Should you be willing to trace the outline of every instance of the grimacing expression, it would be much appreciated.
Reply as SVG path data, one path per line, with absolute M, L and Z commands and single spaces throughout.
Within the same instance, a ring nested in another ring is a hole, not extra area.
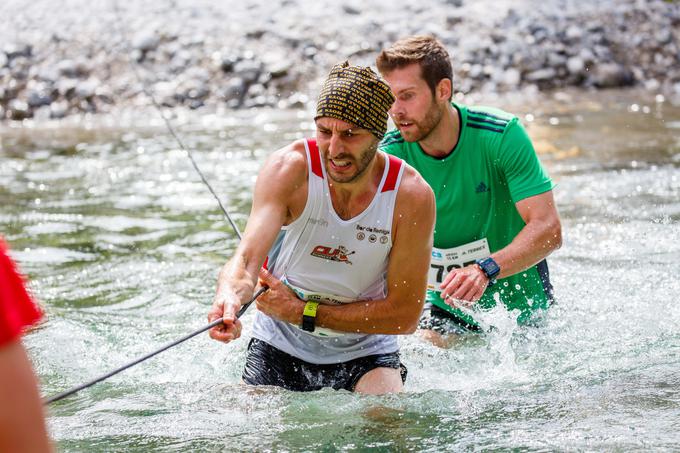
M 327 117 L 321 117 L 316 120 L 317 130 L 317 144 L 322 154 L 327 174 L 331 180 L 337 183 L 351 183 L 357 181 L 366 171 L 377 152 L 379 141 L 375 135 L 367 130 L 358 127 L 352 124 L 338 119 Z
M 408 142 L 415 142 L 424 140 L 439 124 L 443 115 L 443 109 L 437 103 L 434 95 L 426 82 L 421 75 L 421 67 L 416 63 L 390 71 L 384 77 L 397 98 L 389 112 L 402 137 Z

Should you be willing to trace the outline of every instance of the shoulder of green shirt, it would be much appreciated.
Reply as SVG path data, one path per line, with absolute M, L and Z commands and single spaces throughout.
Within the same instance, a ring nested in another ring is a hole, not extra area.
M 517 122 L 517 116 L 496 108 L 484 106 L 470 106 L 465 108 L 467 116 L 466 126 L 475 129 L 488 131 L 501 134 L 504 133 L 508 125 Z
M 380 148 L 384 148 L 393 145 L 404 143 L 405 141 L 398 129 L 394 129 L 386 133 L 379 145 Z

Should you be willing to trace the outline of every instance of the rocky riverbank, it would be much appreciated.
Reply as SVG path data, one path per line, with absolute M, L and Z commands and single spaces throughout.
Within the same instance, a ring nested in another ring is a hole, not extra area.
M 378 50 L 402 36 L 415 33 L 433 33 L 446 43 L 453 56 L 457 91 L 482 93 L 549 90 L 566 87 L 601 88 L 639 86 L 651 91 L 680 97 L 680 2 L 659 0 L 604 0 L 591 4 L 578 0 L 509 1 L 469 0 L 425 0 L 401 7 L 393 2 L 260 0 L 221 3 L 204 0 L 165 0 L 115 3 L 108 0 L 65 0 L 61 2 L 6 0 L 0 7 L 0 120 L 60 118 L 82 112 L 110 112 L 120 108 L 148 104 L 147 89 L 165 106 L 247 108 L 264 106 L 289 107 L 303 106 L 317 94 L 319 78 L 324 76 L 332 64 L 347 58 L 358 64 L 372 65 Z

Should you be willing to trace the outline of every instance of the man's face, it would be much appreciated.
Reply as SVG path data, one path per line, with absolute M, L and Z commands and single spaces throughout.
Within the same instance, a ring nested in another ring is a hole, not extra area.
M 348 183 L 355 182 L 366 170 L 376 154 L 379 141 L 372 133 L 365 129 L 361 129 L 353 124 L 338 119 L 327 117 L 321 117 L 316 120 L 317 131 L 316 135 L 317 143 L 323 157 L 326 171 L 331 180 L 338 183 Z
M 404 67 L 395 69 L 383 75 L 396 97 L 394 104 L 390 110 L 390 114 L 395 124 L 401 133 L 402 137 L 408 142 L 414 142 L 424 140 L 440 122 L 443 114 L 442 106 L 438 104 L 426 81 L 422 78 L 420 65 L 416 63 Z

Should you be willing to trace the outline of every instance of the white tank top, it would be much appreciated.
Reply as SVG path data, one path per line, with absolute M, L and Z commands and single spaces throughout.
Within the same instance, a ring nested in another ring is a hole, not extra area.
M 377 192 L 368 207 L 358 215 L 348 220 L 341 219 L 333 208 L 324 166 L 315 140 L 309 139 L 305 141 L 308 170 L 308 191 L 306 205 L 301 215 L 289 225 L 283 227 L 268 256 L 266 265 L 272 274 L 287 284 L 304 300 L 317 300 L 322 303 L 337 304 L 384 298 L 387 294 L 386 279 L 388 259 L 392 244 L 392 220 L 396 198 L 404 167 L 400 159 L 380 152 L 378 157 L 387 160 Z M 258 311 L 253 328 L 253 336 L 262 340 L 289 354 L 311 363 L 323 364 L 343 362 L 368 355 L 396 352 L 398 348 L 397 337 L 393 335 L 374 335 L 340 332 L 319 328 L 313 333 L 302 331 L 299 326 L 276 320 Z

